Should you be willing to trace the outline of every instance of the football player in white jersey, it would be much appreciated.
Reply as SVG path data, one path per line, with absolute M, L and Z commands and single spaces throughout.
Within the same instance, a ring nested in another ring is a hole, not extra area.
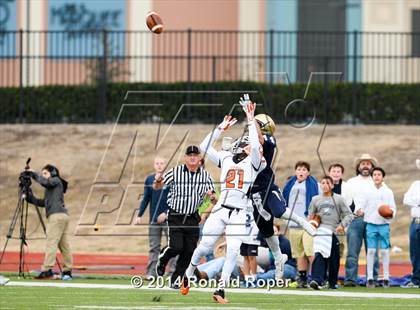
M 225 116 L 223 122 L 207 136 L 200 145 L 202 152 L 207 154 L 209 159 L 221 168 L 221 191 L 219 200 L 203 227 L 203 236 L 201 242 L 195 250 L 190 263 L 182 280 L 180 292 L 184 295 L 188 294 L 189 288 L 189 282 L 201 258 L 212 251 L 218 238 L 225 232 L 227 245 L 226 252 L 226 259 L 223 267 L 218 289 L 213 293 L 213 299 L 217 302 L 223 304 L 229 302 L 225 298 L 224 288 L 228 285 L 242 242 L 248 238 L 246 225 L 249 201 L 247 194 L 250 187 L 260 171 L 265 168 L 266 162 L 262 155 L 262 150 L 259 142 L 258 135 L 254 118 L 255 104 L 250 101 L 242 101 L 242 106 L 247 116 L 249 136 L 242 137 L 233 143 L 231 151 L 223 151 L 217 152 L 212 146 L 221 133 L 231 127 L 237 120 L 229 116 Z

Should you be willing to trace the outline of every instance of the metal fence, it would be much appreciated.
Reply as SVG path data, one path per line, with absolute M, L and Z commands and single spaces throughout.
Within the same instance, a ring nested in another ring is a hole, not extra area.
M 342 74 L 342 81 L 354 83 L 372 82 L 385 83 L 420 83 L 420 33 L 327 32 L 243 31 L 213 31 L 199 30 L 167 31 L 160 35 L 156 35 L 143 31 L 112 31 L 104 30 L 93 31 L 0 31 L 0 87 L 18 87 L 52 85 L 97 85 L 102 109 L 106 95 L 106 84 L 114 82 L 152 82 L 243 81 L 255 81 L 285 84 L 299 82 L 306 83 L 312 72 L 336 72 Z

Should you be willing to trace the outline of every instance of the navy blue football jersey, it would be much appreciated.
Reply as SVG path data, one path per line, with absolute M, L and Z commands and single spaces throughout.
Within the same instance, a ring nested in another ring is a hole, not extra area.
M 260 192 L 261 191 L 268 190 L 274 182 L 274 173 L 271 167 L 272 162 L 274 155 L 276 147 L 276 141 L 274 136 L 268 135 L 263 135 L 264 140 L 263 149 L 263 155 L 267 163 L 266 168 L 259 173 L 250 191 L 252 193 Z

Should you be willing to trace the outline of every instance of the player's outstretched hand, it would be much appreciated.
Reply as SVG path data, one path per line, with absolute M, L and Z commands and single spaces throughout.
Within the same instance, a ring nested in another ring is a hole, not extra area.
M 226 115 L 223 120 L 222 123 L 220 123 L 218 127 L 221 131 L 225 131 L 227 130 L 237 122 L 237 119 L 232 117 L 231 115 Z
M 249 122 L 254 121 L 254 116 L 256 104 L 251 101 L 248 94 L 244 94 L 243 97 L 241 97 L 239 102 L 243 109 L 246 114 L 247 118 L 247 119 Z

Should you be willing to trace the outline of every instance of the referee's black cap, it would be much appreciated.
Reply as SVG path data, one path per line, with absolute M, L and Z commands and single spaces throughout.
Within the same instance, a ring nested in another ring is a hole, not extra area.
M 185 153 L 186 155 L 193 154 L 200 154 L 200 151 L 198 147 L 194 145 L 189 145 L 191 146 L 188 146 Z

